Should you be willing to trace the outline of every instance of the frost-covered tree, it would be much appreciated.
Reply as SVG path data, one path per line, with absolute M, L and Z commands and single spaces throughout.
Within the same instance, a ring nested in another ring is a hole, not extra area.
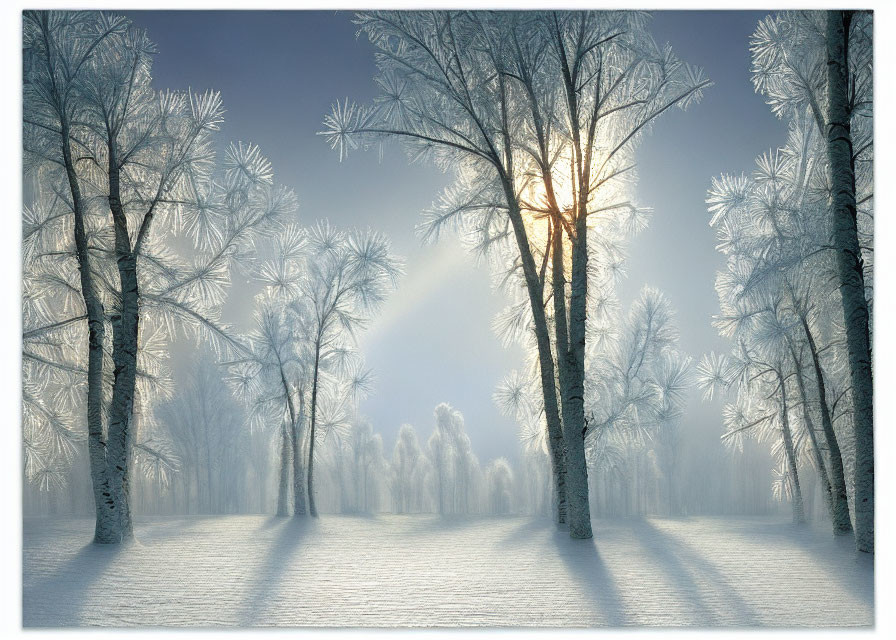
M 358 512 L 365 513 L 370 513 L 379 510 L 379 497 L 384 486 L 384 480 L 387 469 L 387 463 L 384 457 L 382 436 L 378 433 L 374 433 L 371 422 L 361 419 L 354 421 L 351 427 L 349 438 L 349 445 L 352 457 L 352 463 L 351 474 L 354 481 L 354 503 Z
M 308 488 L 309 510 L 312 517 L 317 515 L 313 490 L 314 453 L 323 373 L 330 368 L 336 371 L 347 371 L 353 361 L 351 347 L 356 332 L 364 326 L 371 315 L 382 303 L 390 288 L 394 287 L 402 269 L 400 262 L 391 253 L 388 240 L 380 233 L 354 231 L 347 233 L 336 229 L 325 223 L 319 223 L 308 232 L 309 259 L 306 275 L 300 280 L 298 302 L 291 306 L 302 305 L 306 339 L 307 359 L 310 363 L 309 401 Z M 363 375 L 354 377 L 352 385 L 356 390 L 365 384 Z M 338 393 L 331 387 L 327 390 L 334 399 Z
M 391 462 L 391 486 L 393 511 L 397 513 L 408 513 L 419 507 L 421 501 L 417 495 L 425 489 L 420 481 L 418 469 L 425 461 L 425 457 L 420 447 L 414 426 L 408 424 L 404 424 L 400 427 L 393 451 Z
M 835 534 L 847 534 L 851 532 L 846 465 L 841 443 L 852 444 L 847 422 L 851 412 L 844 410 L 835 418 L 834 404 L 850 383 L 842 372 L 850 370 L 842 342 L 841 314 L 832 290 L 838 279 L 834 256 L 828 249 L 832 223 L 828 213 L 829 191 L 823 139 L 812 116 L 795 114 L 792 118 L 787 142 L 780 150 L 759 157 L 752 176 L 722 176 L 714 180 L 707 200 L 719 241 L 719 249 L 729 257 L 727 267 L 717 280 L 721 311 L 716 323 L 724 336 L 754 336 L 766 314 L 779 319 L 784 328 L 784 339 L 779 342 L 795 378 L 794 394 L 806 426 Z M 871 251 L 872 218 L 870 208 L 864 211 L 863 240 Z M 703 377 L 707 384 L 719 373 L 717 360 L 703 362 Z M 816 435 L 816 425 L 821 427 L 821 435 Z
M 554 475 L 558 522 L 566 522 L 567 472 L 570 476 L 570 532 L 573 537 L 590 537 L 584 445 L 584 386 L 589 247 L 588 229 L 600 216 L 639 214 L 629 199 L 618 200 L 616 185 L 631 172 L 631 153 L 642 132 L 668 108 L 695 100 L 707 83 L 697 70 L 680 63 L 669 50 L 656 47 L 648 33 L 644 14 L 636 12 L 377 12 L 360 14 L 357 22 L 377 47 L 383 93 L 371 108 L 339 103 L 326 121 L 330 142 L 344 155 L 348 150 L 391 135 L 406 140 L 414 158 L 433 158 L 441 166 L 454 168 L 458 178 L 424 222 L 423 235 L 434 238 L 446 223 L 454 222 L 469 232 L 474 246 L 485 252 L 505 243 L 501 271 L 521 280 L 534 334 Z M 545 308 L 552 298 L 554 323 Z M 565 405 L 557 398 L 557 379 Z
M 873 498 L 874 478 L 873 447 L 873 391 L 871 345 L 871 275 L 873 259 L 871 240 L 873 153 L 873 79 L 872 12 L 861 11 L 788 11 L 775 14 L 760 22 L 752 39 L 754 83 L 778 116 L 796 122 L 806 119 L 825 142 L 822 152 L 813 148 L 814 160 L 823 165 L 827 203 L 824 215 L 818 215 L 828 233 L 821 247 L 832 250 L 836 263 L 837 277 L 850 380 L 851 419 L 855 452 L 854 478 L 856 546 L 860 551 L 874 552 Z
M 231 391 L 222 379 L 223 372 L 215 362 L 212 354 L 202 354 L 188 376 L 191 382 L 183 387 L 171 401 L 161 406 L 157 412 L 157 420 L 167 433 L 181 462 L 181 481 L 184 486 L 185 510 L 189 513 L 224 513 L 236 511 L 236 502 L 246 470 L 247 456 L 243 446 L 247 443 L 243 436 L 248 428 L 246 417 Z M 191 486 L 196 486 L 196 507 L 190 508 Z
M 293 515 L 306 514 L 306 485 L 303 442 L 306 415 L 305 406 L 310 377 L 310 366 L 306 354 L 307 337 L 300 306 L 293 305 L 304 266 L 305 233 L 299 228 L 290 224 L 268 242 L 263 243 L 256 252 L 257 259 L 252 262 L 251 274 L 265 289 L 256 299 L 255 328 L 247 337 L 251 354 L 230 362 L 231 378 L 240 394 L 250 405 L 254 426 L 261 430 L 276 424 L 280 434 L 280 460 L 277 515 L 288 516 L 289 480 L 292 476 Z
M 221 123 L 222 106 L 218 95 L 154 91 L 151 85 L 150 67 L 153 44 L 124 18 L 95 12 L 26 12 L 24 19 L 25 74 L 24 137 L 27 175 L 35 176 L 34 199 L 52 198 L 30 209 L 38 215 L 26 216 L 25 243 L 35 245 L 24 254 L 30 266 L 26 311 L 26 341 L 83 323 L 81 365 L 61 369 L 85 377 L 88 445 L 97 521 L 96 542 L 116 542 L 133 535 L 128 499 L 130 462 L 138 420 L 133 419 L 135 405 L 145 412 L 152 409 L 152 383 L 163 377 L 163 365 L 146 345 L 154 339 L 165 345 L 179 325 L 221 351 L 240 348 L 217 319 L 229 282 L 229 270 L 249 238 L 295 206 L 291 192 L 274 188 L 269 164 L 254 146 L 231 146 L 221 167 L 216 167 L 211 136 Z M 40 368 L 55 366 L 53 359 L 34 360 L 26 346 L 25 377 L 40 381 Z M 53 295 L 64 282 L 80 299 L 78 309 L 58 304 Z M 188 258 L 172 248 L 187 237 L 197 247 Z
M 615 500 L 599 484 L 613 484 L 622 492 L 629 490 L 631 482 L 642 488 L 655 479 L 648 473 L 647 460 L 674 456 L 676 443 L 668 432 L 677 432 L 690 381 L 690 359 L 678 348 L 674 314 L 668 300 L 656 290 L 646 287 L 632 305 L 627 319 L 623 319 L 616 310 L 617 304 L 612 283 L 603 281 L 599 300 L 593 311 L 588 374 L 586 378 L 586 397 L 589 416 L 585 438 L 587 459 L 592 486 L 604 497 L 593 501 L 597 506 Z M 541 413 L 533 376 L 515 371 L 500 384 L 494 399 L 506 414 L 514 415 L 522 426 L 523 438 L 531 450 L 538 450 Z
M 789 364 L 785 354 L 773 348 L 763 348 L 764 354 L 748 346 L 747 338 L 742 336 L 737 348 L 729 359 L 712 354 L 700 364 L 701 384 L 709 392 L 714 387 L 727 387 L 736 389 L 736 400 L 726 406 L 724 412 L 725 432 L 721 438 L 733 449 L 743 450 L 743 438 L 753 435 L 763 441 L 770 441 L 778 466 L 773 484 L 774 495 L 779 499 L 790 499 L 794 523 L 801 524 L 806 521 L 799 470 L 801 458 L 805 457 L 805 433 L 796 431 L 796 426 L 792 421 L 795 405 L 788 379 L 790 375 Z M 781 329 L 774 317 L 766 317 L 769 338 Z M 774 314 L 771 310 L 762 313 Z
M 594 341 L 587 379 L 590 418 L 586 440 L 596 473 L 604 472 L 611 476 L 620 476 L 621 457 L 636 461 L 626 471 L 628 476 L 645 488 L 653 462 L 661 455 L 672 456 L 676 451 L 663 449 L 676 446 L 674 435 L 683 411 L 690 382 L 691 359 L 679 349 L 677 328 L 674 323 L 674 312 L 668 300 L 657 290 L 645 287 L 633 303 L 625 322 L 618 320 L 614 323 L 622 329 L 617 340 Z M 667 491 L 672 493 L 671 478 L 666 475 Z
M 485 471 L 486 484 L 487 506 L 488 513 L 495 515 L 505 515 L 511 513 L 513 506 L 513 492 L 514 478 L 512 470 L 507 460 L 503 458 L 499 458 L 490 462 Z
M 469 514 L 477 511 L 480 498 L 481 471 L 478 460 L 472 450 L 469 437 L 465 432 L 463 415 L 456 409 L 446 403 L 440 403 L 434 410 L 435 428 L 428 442 L 429 457 L 434 468 L 436 501 L 439 514 Z

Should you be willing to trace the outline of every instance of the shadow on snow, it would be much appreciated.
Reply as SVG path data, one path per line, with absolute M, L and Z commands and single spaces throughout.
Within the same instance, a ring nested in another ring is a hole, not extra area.
M 240 620 L 240 626 L 264 626 L 264 614 L 278 596 L 281 583 L 289 582 L 286 577 L 296 560 L 295 556 L 310 531 L 317 527 L 317 521 L 309 516 L 287 517 L 270 517 L 262 529 L 277 529 L 265 558 L 256 570 L 254 579 L 247 580 L 248 586 L 243 605 L 244 610 Z M 303 599 L 301 593 L 290 593 L 289 600 L 293 606 L 301 606 Z M 302 585 L 302 580 L 294 580 L 291 584 Z

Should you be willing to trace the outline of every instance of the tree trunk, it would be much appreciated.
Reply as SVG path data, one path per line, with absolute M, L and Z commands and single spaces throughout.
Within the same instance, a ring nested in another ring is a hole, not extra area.
M 828 450 L 831 465 L 832 513 L 833 530 L 835 535 L 846 535 L 852 532 L 844 470 L 840 448 L 833 425 L 829 406 L 827 402 L 824 377 L 816 344 L 806 318 L 802 316 L 801 321 L 812 357 L 822 422 L 822 427 Z
M 293 493 L 294 503 L 293 516 L 303 516 L 307 513 L 305 494 L 306 480 L 301 452 L 304 418 L 304 397 L 300 395 L 300 409 L 297 416 L 292 420 L 293 471 Z M 294 415 L 293 404 L 287 388 L 291 415 Z
M 563 230 L 559 219 L 555 224 L 552 242 L 552 272 L 556 351 L 560 385 L 562 390 L 561 405 L 565 446 L 566 451 L 568 516 L 571 537 L 581 539 L 592 538 L 588 497 L 588 482 L 584 444 L 584 409 L 583 400 L 584 384 L 577 384 L 578 369 L 567 323 L 566 304 L 565 269 L 563 247 Z M 573 264 L 576 265 L 576 250 L 573 254 Z
M 102 544 L 112 543 L 116 541 L 113 497 L 110 492 L 106 470 L 106 454 L 102 422 L 103 372 L 105 328 L 105 312 L 94 281 L 90 261 L 84 221 L 85 208 L 71 150 L 70 132 L 67 118 L 63 117 L 61 134 L 63 155 L 72 201 L 74 217 L 74 236 L 79 268 L 81 291 L 87 313 L 88 329 L 87 412 L 89 462 L 95 513 L 95 523 L 94 542 Z
M 575 201 L 573 221 L 575 237 L 570 237 L 572 258 L 569 310 L 569 342 L 564 354 L 558 353 L 558 368 L 566 367 L 566 383 L 563 387 L 563 432 L 566 445 L 570 534 L 571 538 L 586 539 L 592 537 L 588 491 L 587 466 L 584 442 L 587 427 L 584 412 L 584 388 L 587 303 L 587 267 L 588 255 L 587 232 L 587 208 L 591 188 L 591 163 L 593 134 L 600 102 L 596 100 L 587 140 L 583 141 L 579 115 L 578 77 L 574 67 L 578 59 L 571 66 L 555 17 L 556 48 L 560 55 L 561 68 L 571 134 L 573 154 L 571 165 Z
M 581 209 L 576 219 L 576 237 L 572 245 L 572 272 L 570 292 L 569 327 L 569 346 L 564 359 L 567 370 L 567 379 L 563 395 L 564 423 L 564 436 L 566 440 L 570 534 L 572 538 L 588 539 L 592 537 L 588 492 L 587 465 L 584 444 L 586 425 L 584 409 L 584 393 L 587 298 L 587 233 L 584 200 L 578 205 Z
M 781 401 L 782 434 L 784 440 L 785 450 L 793 492 L 792 500 L 793 520 L 795 524 L 802 524 L 806 522 L 799 477 L 796 456 L 789 421 L 785 382 L 779 372 L 778 376 L 780 385 Z
M 289 481 L 290 461 L 290 432 L 284 420 L 281 430 L 281 460 L 278 490 L 277 517 L 285 517 L 289 515 L 288 496 Z
M 848 41 L 852 11 L 828 11 L 826 32 L 828 83 L 828 117 L 827 148 L 832 190 L 831 212 L 833 224 L 833 241 L 836 251 L 850 372 L 855 444 L 854 510 L 856 549 L 861 552 L 874 553 L 874 459 L 873 436 L 873 390 L 871 344 L 862 259 L 857 230 L 854 163 L 851 130 L 849 96 Z
M 132 434 L 130 424 L 133 413 L 136 377 L 139 322 L 139 294 L 136 256 L 131 248 L 126 217 L 121 203 L 119 169 L 114 145 L 109 145 L 109 204 L 114 223 L 116 256 L 120 285 L 120 316 L 117 322 L 113 322 L 113 351 L 114 375 L 112 399 L 109 412 L 107 447 L 107 468 L 110 490 L 115 503 L 112 507 L 117 513 L 119 541 L 133 536 L 129 499 L 129 463 Z
M 815 428 L 809 412 L 809 405 L 802 373 L 802 367 L 794 349 L 791 344 L 790 348 L 795 367 L 800 399 L 803 405 L 805 424 L 812 448 L 813 455 L 820 480 L 821 490 L 829 516 L 834 520 L 833 492 L 823 455 L 815 432 Z
M 320 335 L 315 345 L 315 358 L 313 372 L 312 394 L 311 401 L 311 419 L 309 439 L 308 468 L 308 476 L 307 481 L 309 512 L 312 517 L 318 517 L 315 501 L 313 486 L 314 452 L 315 440 L 318 384 L 319 378 L 320 350 Z
M 554 508 L 555 521 L 560 525 L 565 525 L 567 521 L 568 500 L 566 483 L 566 459 L 562 425 L 556 386 L 553 357 L 551 353 L 551 340 L 544 309 L 543 290 L 531 252 L 527 234 L 512 186 L 505 181 L 504 189 L 509 208 L 509 215 L 520 254 L 532 313 L 538 353 L 541 383 L 548 434 L 549 453 L 552 469 Z

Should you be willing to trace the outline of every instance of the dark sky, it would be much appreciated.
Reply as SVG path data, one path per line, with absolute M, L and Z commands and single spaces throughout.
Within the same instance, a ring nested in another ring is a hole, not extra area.
M 487 268 L 477 267 L 450 236 L 435 246 L 421 247 L 413 232 L 421 211 L 435 199 L 448 178 L 429 166 L 410 165 L 398 147 L 388 148 L 381 162 L 375 152 L 355 152 L 343 164 L 316 132 L 334 100 L 347 97 L 366 104 L 375 94 L 373 49 L 365 38 L 356 39 L 350 12 L 128 11 L 128 15 L 147 30 L 160 49 L 153 68 L 157 88 L 220 89 L 227 111 L 223 139 L 257 142 L 272 162 L 277 180 L 295 189 L 300 201 L 299 219 L 303 225 L 326 217 L 337 225 L 371 227 L 387 233 L 407 263 L 407 277 L 362 341 L 362 348 L 377 377 L 376 391 L 360 408 L 384 436 L 389 453 L 400 423 L 413 423 L 424 439 L 432 428 L 434 405 L 445 400 L 463 411 L 472 442 L 482 462 L 502 455 L 517 458 L 516 426 L 498 413 L 490 398 L 496 385 L 510 369 L 521 366 L 522 356 L 518 349 L 502 349 L 491 330 L 492 318 L 507 302 L 491 289 Z M 622 297 L 625 304 L 647 283 L 664 291 L 677 309 L 683 347 L 697 359 L 704 351 L 727 348 L 709 322 L 718 307 L 712 283 L 721 264 L 703 200 L 712 175 L 751 170 L 755 156 L 784 142 L 785 126 L 775 119 L 750 84 L 748 38 L 763 13 L 739 11 L 661 11 L 654 14 L 653 31 L 658 42 L 669 41 L 680 58 L 703 67 L 714 82 L 699 105 L 665 115 L 639 150 L 639 202 L 655 209 L 650 226 L 632 246 Z M 719 406 L 701 406 L 694 400 L 686 419 L 687 427 L 717 438 L 720 419 Z M 227 314 L 237 322 L 249 314 L 251 299 L 233 300 Z

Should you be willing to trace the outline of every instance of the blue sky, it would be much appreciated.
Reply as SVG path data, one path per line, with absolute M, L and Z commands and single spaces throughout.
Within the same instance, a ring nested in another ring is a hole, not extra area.
M 382 161 L 375 152 L 355 152 L 343 164 L 316 132 L 334 100 L 345 97 L 366 103 L 376 94 L 373 49 L 365 38 L 357 39 L 350 12 L 313 11 L 267 12 L 132 11 L 127 14 L 147 30 L 158 46 L 153 75 L 157 88 L 221 90 L 226 110 L 223 139 L 257 142 L 272 162 L 277 180 L 295 189 L 300 202 L 299 221 L 305 225 L 326 217 L 337 225 L 371 227 L 387 233 L 407 263 L 407 275 L 384 312 L 361 340 L 366 359 L 377 375 L 376 391 L 361 407 L 390 449 L 399 425 L 409 421 L 424 437 L 432 429 L 434 405 L 445 400 L 463 411 L 474 448 L 482 461 L 499 456 L 517 457 L 516 425 L 497 411 L 490 396 L 503 375 L 523 362 L 519 349 L 503 349 L 491 330 L 492 319 L 507 301 L 492 289 L 486 266 L 478 266 L 449 235 L 436 246 L 421 247 L 413 231 L 421 213 L 436 197 L 449 178 L 430 166 L 410 165 L 397 145 L 387 148 Z M 639 150 L 639 202 L 655 210 L 650 226 L 632 246 L 621 297 L 627 304 L 645 283 L 663 290 L 678 311 L 682 347 L 696 358 L 708 350 L 727 348 L 710 323 L 718 307 L 712 283 L 721 264 L 703 201 L 712 176 L 751 170 L 755 156 L 784 142 L 786 130 L 754 91 L 750 82 L 748 39 L 764 12 L 732 11 L 659 11 L 651 27 L 658 42 L 669 42 L 682 59 L 703 67 L 714 82 L 699 105 L 665 115 Z M 684 425 L 695 433 L 718 434 L 720 417 L 719 406 L 704 406 L 693 400 Z M 237 323 L 249 316 L 251 299 L 232 299 L 226 314 Z

